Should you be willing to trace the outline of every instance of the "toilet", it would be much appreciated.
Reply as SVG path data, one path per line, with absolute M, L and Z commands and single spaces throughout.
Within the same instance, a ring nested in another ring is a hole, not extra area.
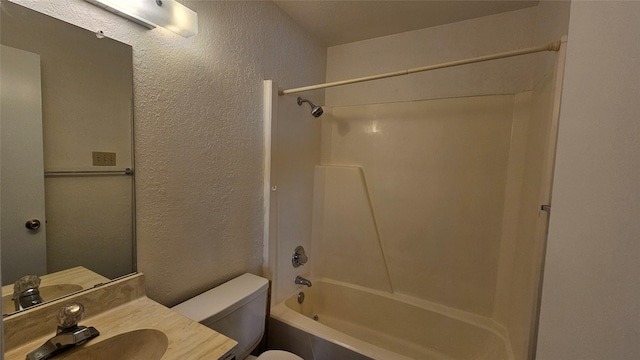
M 267 279 L 247 273 L 203 293 L 173 307 L 171 309 L 220 333 L 238 342 L 231 357 L 240 360 L 304 360 L 289 352 L 277 350 L 266 351 L 256 358 L 250 354 L 259 343 L 265 333 L 265 323 L 269 283 Z

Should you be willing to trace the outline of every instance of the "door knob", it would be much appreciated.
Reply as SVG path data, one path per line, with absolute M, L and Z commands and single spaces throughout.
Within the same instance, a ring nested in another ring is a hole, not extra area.
M 36 230 L 40 228 L 41 224 L 41 223 L 39 220 L 35 219 L 30 219 L 32 220 L 28 220 L 25 225 L 26 228 L 32 230 Z

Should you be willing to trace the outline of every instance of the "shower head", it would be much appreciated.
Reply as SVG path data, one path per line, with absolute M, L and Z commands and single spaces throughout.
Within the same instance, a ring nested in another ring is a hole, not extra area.
M 316 118 L 320 117 L 323 113 L 323 111 L 322 107 L 314 105 L 311 101 L 298 97 L 297 100 L 298 105 L 303 105 L 301 104 L 305 102 L 308 103 L 311 107 L 311 115 L 315 117 Z

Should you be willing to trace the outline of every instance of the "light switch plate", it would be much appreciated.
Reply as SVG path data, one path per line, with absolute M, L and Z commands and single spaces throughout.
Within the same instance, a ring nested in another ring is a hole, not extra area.
M 116 153 L 114 152 L 92 152 L 93 161 L 93 165 L 96 166 L 116 166 Z

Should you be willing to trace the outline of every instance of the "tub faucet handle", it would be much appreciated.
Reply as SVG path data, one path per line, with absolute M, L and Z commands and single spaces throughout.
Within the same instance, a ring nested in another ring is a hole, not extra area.
M 307 263 L 308 259 L 308 257 L 305 252 L 304 248 L 301 246 L 297 246 L 292 257 L 292 266 L 296 268 L 303 265 Z

